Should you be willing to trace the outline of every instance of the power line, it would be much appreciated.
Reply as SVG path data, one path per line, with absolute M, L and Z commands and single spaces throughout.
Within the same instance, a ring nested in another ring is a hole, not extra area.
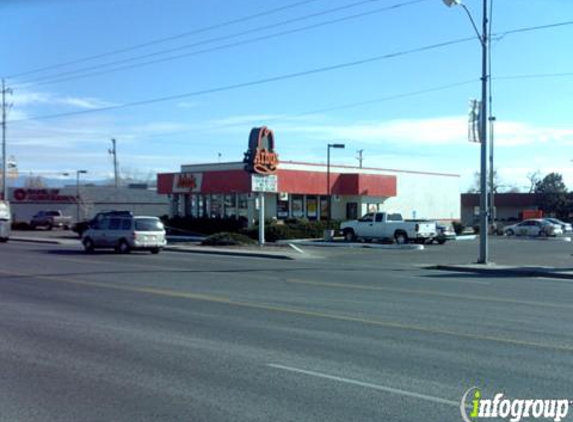
M 573 72 L 565 72 L 561 73 L 552 73 L 530 74 L 515 75 L 494 77 L 493 80 L 509 80 L 528 79 L 549 78 L 566 77 L 573 76 Z
M 182 46 L 106 63 L 37 78 L 21 81 L 20 84 L 33 84 L 40 85 L 51 84 L 130 69 L 174 60 L 226 49 L 291 34 L 368 16 L 423 2 L 429 0 L 412 0 L 356 14 L 298 28 L 283 31 L 223 45 L 183 54 L 176 55 L 124 66 L 115 67 L 110 69 L 82 74 L 89 71 L 163 55 L 203 45 L 234 38 L 279 27 L 352 8 L 381 1 L 382 0 L 361 0 L 361 1 L 288 20 L 243 31 Z M 78 76 L 69 76 L 79 74 Z
M 63 67 L 115 55 L 167 42 L 210 31 L 224 27 L 252 20 L 286 10 L 318 1 L 319 0 L 306 0 L 294 2 L 290 4 L 251 15 L 226 21 L 194 30 L 185 32 L 167 37 L 158 39 L 144 43 L 133 45 L 128 47 L 94 55 L 66 62 L 38 68 L 8 76 L 8 78 L 13 78 Z
M 350 62 L 341 63 L 299 72 L 270 77 L 253 81 L 239 83 L 187 93 L 172 95 L 127 103 L 120 105 L 109 106 L 71 112 L 40 116 L 23 119 L 15 120 L 11 122 L 17 122 L 48 119 L 106 111 L 116 110 L 125 108 L 162 102 L 203 95 L 270 83 L 284 80 L 293 79 L 305 76 L 357 66 L 384 60 L 441 48 L 474 40 L 474 37 L 467 37 L 458 39 L 397 52 L 367 58 Z
M 265 122 L 274 122 L 281 121 L 333 111 L 357 108 L 379 103 L 422 95 L 430 93 L 442 91 L 479 82 L 479 79 L 472 79 L 439 86 L 405 93 L 386 96 L 363 101 L 343 104 L 320 109 L 315 109 L 288 115 L 282 115 L 277 117 L 265 118 Z M 215 129 L 220 129 L 244 126 L 245 123 L 235 123 L 219 124 L 205 128 L 201 128 L 192 130 L 180 130 L 156 133 L 149 135 L 138 136 L 127 133 L 122 133 L 122 137 L 129 138 L 138 137 L 144 139 L 176 134 L 205 132 Z M 32 139 L 50 139 L 57 138 L 57 135 L 42 137 L 35 137 Z M 10 139 L 30 139 L 30 136 L 22 137 L 15 136 Z M 99 135 L 93 135 L 95 140 Z
M 110 69 L 67 77 L 53 79 L 53 80 L 48 79 L 56 76 L 41 78 L 29 82 L 47 80 L 34 85 L 44 85 L 57 83 L 110 73 L 154 64 L 207 53 L 265 40 L 316 28 L 366 16 L 428 0 L 414 0 L 407 2 L 401 3 L 372 10 L 307 26 L 284 31 L 269 35 L 263 36 L 215 47 L 179 55 L 167 57 L 131 65 L 121 66 Z M 500 41 L 505 35 L 523 32 L 552 28 L 569 25 L 573 24 L 573 20 L 559 23 L 530 27 L 520 28 L 493 35 L 498 37 L 497 41 Z M 111 63 L 103 65 L 90 67 L 94 69 L 101 67 L 106 67 L 115 63 Z M 87 69 L 71 71 L 65 74 L 72 74 L 81 72 Z M 122 62 L 136 60 L 134 59 L 119 61 Z M 371 1 L 379 1 L 377 0 L 368 0 Z

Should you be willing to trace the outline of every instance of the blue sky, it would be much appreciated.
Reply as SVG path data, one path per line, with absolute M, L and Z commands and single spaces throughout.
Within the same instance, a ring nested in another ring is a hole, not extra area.
M 461 7 L 448 8 L 439 0 L 322 0 L 306 1 L 212 0 L 208 2 L 177 0 L 5 0 L 0 3 L 0 73 L 14 90 L 8 124 L 8 155 L 16 158 L 20 171 L 45 175 L 87 169 L 89 178 L 99 179 L 113 175 L 112 161 L 107 151 L 112 137 L 116 137 L 121 171 L 143 175 L 160 171 L 176 171 L 181 163 L 215 162 L 221 152 L 223 161 L 241 160 L 251 127 L 265 124 L 274 129 L 279 154 L 282 160 L 324 162 L 327 142 L 344 142 L 348 148 L 333 152 L 333 162 L 355 165 L 356 150 L 364 150 L 364 166 L 456 173 L 462 175 L 460 189 L 465 192 L 479 166 L 479 145 L 467 143 L 467 100 L 480 96 L 481 54 L 477 39 L 415 53 L 249 86 L 204 93 L 210 90 L 374 58 L 475 36 L 470 23 Z M 492 65 L 496 124 L 496 166 L 504 185 L 527 187 L 527 174 L 537 170 L 544 174 L 554 171 L 562 173 L 568 186 L 573 189 L 572 153 L 567 150 L 573 143 L 573 25 L 499 36 L 508 30 L 573 21 L 572 0 L 494 0 Z M 99 108 L 188 93 L 193 94 L 173 100 L 101 112 Z M 477 21 L 481 21 L 481 0 L 465 0 Z M 565 76 L 504 79 L 511 76 L 569 73 Z M 78 111 L 88 113 L 38 120 L 34 118 Z M 140 63 L 185 54 L 180 58 L 144 65 Z M 102 73 L 129 64 L 131 68 Z M 119 54 L 106 54 L 123 49 L 129 50 Z M 131 47 L 154 42 L 142 48 Z

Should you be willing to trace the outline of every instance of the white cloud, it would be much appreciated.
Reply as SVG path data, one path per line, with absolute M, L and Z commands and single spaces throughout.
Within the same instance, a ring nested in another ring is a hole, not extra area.
M 423 119 L 402 119 L 379 122 L 368 122 L 346 125 L 328 125 L 324 124 L 308 125 L 281 125 L 281 129 L 286 132 L 297 133 L 319 140 L 354 140 L 363 143 L 380 143 L 406 145 L 423 145 L 436 146 L 455 145 L 459 146 L 467 144 L 467 118 L 463 116 L 444 117 Z M 573 129 L 568 129 L 538 126 L 522 122 L 508 121 L 498 121 L 495 126 L 495 142 L 497 147 L 508 147 L 541 143 L 562 144 L 573 144 Z

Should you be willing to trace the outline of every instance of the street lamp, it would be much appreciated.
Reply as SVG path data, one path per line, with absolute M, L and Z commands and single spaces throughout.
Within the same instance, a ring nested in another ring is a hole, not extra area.
M 332 203 L 331 196 L 331 190 L 332 192 L 330 181 L 330 148 L 340 149 L 344 149 L 346 144 L 328 144 L 327 151 L 327 196 L 328 216 L 328 220 L 329 226 L 332 216 L 331 207 Z
M 88 170 L 77 170 L 76 173 L 76 201 L 77 207 L 76 218 L 76 222 L 80 222 L 80 174 L 86 174 Z
M 488 31 L 487 6 L 487 0 L 483 0 L 483 30 L 481 34 L 468 8 L 459 0 L 442 0 L 448 7 L 459 5 L 465 10 L 475 30 L 482 47 L 482 88 L 481 107 L 479 124 L 480 128 L 481 155 L 480 162 L 480 228 L 480 252 L 478 260 L 478 264 L 488 264 L 488 229 L 487 225 L 488 219 L 487 164 L 487 151 L 488 147 L 487 140 L 487 100 L 488 70 L 488 43 L 489 35 Z

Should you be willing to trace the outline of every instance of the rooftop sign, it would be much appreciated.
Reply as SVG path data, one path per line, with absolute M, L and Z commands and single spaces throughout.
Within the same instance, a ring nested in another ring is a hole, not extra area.
M 268 175 L 276 173 L 279 163 L 278 154 L 275 153 L 274 142 L 274 135 L 272 131 L 265 126 L 258 128 L 253 128 L 250 133 L 249 140 L 249 148 L 245 155 L 243 162 L 245 163 L 245 170 L 251 173 L 254 173 L 262 175 Z

